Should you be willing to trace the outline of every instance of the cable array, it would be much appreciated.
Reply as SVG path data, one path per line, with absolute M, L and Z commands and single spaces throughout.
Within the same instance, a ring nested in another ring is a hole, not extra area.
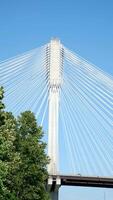
M 5 97 L 4 101 L 6 106 L 7 111 L 11 111 L 13 112 L 15 116 L 17 116 L 22 112 L 26 110 L 30 110 L 35 113 L 36 117 L 38 118 L 38 122 L 42 125 L 45 119 L 45 115 L 47 111 L 48 97 L 48 84 L 47 80 L 46 59 L 46 51 L 47 45 L 34 49 L 25 53 L 6 60 L 1 62 L 0 63 L 0 85 L 4 86 L 5 92 Z
M 62 81 L 60 92 L 59 128 L 59 151 L 60 173 L 65 174 L 71 174 L 103 176 L 113 176 L 113 77 L 103 71 L 63 46 L 63 61 L 61 69 Z M 13 112 L 16 117 L 22 112 L 26 110 L 30 110 L 34 112 L 40 125 L 44 127 L 44 131 L 47 132 L 48 126 L 48 97 L 50 85 L 49 80 L 49 75 L 50 71 L 49 66 L 49 56 L 48 45 L 45 45 L 9 59 L 0 62 L 0 84 L 5 88 L 5 95 L 4 102 L 6 106 L 6 110 Z
M 60 142 L 60 153 L 61 171 L 64 171 L 66 173 L 84 175 L 107 176 L 113 176 L 113 77 L 107 74 L 100 69 L 85 60 L 64 47 L 64 57 L 63 78 L 63 82 L 61 90 L 60 103 L 60 124 L 59 128 Z M 62 157 L 67 154 L 67 157 Z

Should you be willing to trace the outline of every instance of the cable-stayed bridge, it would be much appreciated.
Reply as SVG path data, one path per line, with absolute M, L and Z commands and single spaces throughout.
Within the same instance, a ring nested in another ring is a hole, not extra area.
M 48 154 L 51 160 L 48 170 L 50 176 L 48 180 L 48 187 L 51 191 L 52 199 L 58 199 L 58 189 L 60 185 L 73 185 L 99 187 L 113 187 L 113 77 L 103 71 L 71 51 L 61 44 L 59 40 L 53 38 L 50 43 L 4 61 L 0 62 L 0 84 L 5 88 L 5 103 L 8 111 L 12 111 L 17 116 L 21 111 L 30 110 L 34 112 L 40 125 L 43 126 L 44 131 L 47 133 L 44 139 L 48 142 Z

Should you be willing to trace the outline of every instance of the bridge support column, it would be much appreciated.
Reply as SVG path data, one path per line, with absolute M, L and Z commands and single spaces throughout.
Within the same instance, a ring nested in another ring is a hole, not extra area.
M 59 177 L 53 178 L 51 175 L 48 180 L 48 190 L 50 193 L 51 200 L 58 200 L 59 196 L 59 188 L 61 185 L 61 179 Z
M 51 175 L 57 175 L 58 173 L 58 169 L 59 161 L 58 156 L 59 158 L 58 151 L 58 140 L 59 122 L 59 102 L 60 90 L 62 79 L 62 66 L 63 60 L 62 51 L 62 45 L 61 45 L 59 40 L 51 40 L 51 42 L 48 47 L 48 51 L 47 55 L 49 55 L 49 57 L 47 57 L 47 62 L 49 66 L 48 70 L 49 72 L 48 76 L 49 86 L 49 113 L 48 132 L 48 155 L 50 159 L 50 162 L 48 166 L 48 173 Z
M 58 194 L 59 188 L 61 184 L 61 180 L 60 179 L 57 175 L 59 170 L 58 168 L 59 164 L 58 145 L 59 141 L 58 143 L 59 122 L 59 104 L 60 90 L 62 82 L 62 77 L 63 57 L 63 51 L 62 46 L 59 40 L 55 39 L 53 41 L 52 39 L 49 45 L 48 44 L 47 53 L 47 67 L 48 73 L 49 93 L 49 113 L 48 132 L 48 155 L 50 159 L 50 162 L 48 166 L 48 172 L 50 176 L 48 180 L 48 185 L 49 191 L 51 195 L 51 200 L 58 200 Z M 51 175 L 56 175 L 56 177 L 55 178 Z
M 58 200 L 58 191 L 55 191 L 50 193 L 51 199 L 52 200 Z

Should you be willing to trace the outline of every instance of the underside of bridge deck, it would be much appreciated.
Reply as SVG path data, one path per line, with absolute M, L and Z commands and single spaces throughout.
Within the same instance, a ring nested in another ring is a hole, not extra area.
M 99 177 L 93 176 L 95 177 L 88 176 L 84 176 L 78 175 L 74 176 L 58 175 L 51 175 L 48 180 L 48 191 L 49 191 L 51 195 L 51 199 L 54 200 L 58 200 L 58 195 L 59 187 L 62 186 L 73 186 L 90 187 L 107 188 L 113 188 L 113 176 L 112 178 L 108 177 Z
M 99 177 L 93 176 L 95 177 L 87 176 L 83 176 L 79 175 L 75 176 L 70 176 L 62 175 L 56 176 L 57 175 L 53 176 L 52 175 L 53 180 L 56 180 L 57 177 L 59 177 L 61 181 L 61 185 L 73 186 L 77 186 L 92 187 L 110 188 L 113 188 L 113 176 L 112 178 L 110 177 Z

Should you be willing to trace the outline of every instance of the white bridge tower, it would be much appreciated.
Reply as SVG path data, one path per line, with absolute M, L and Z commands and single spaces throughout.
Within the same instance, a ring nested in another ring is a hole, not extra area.
M 49 114 L 48 133 L 48 155 L 50 159 L 50 163 L 48 166 L 48 172 L 50 176 L 50 177 L 48 180 L 48 184 L 50 187 L 53 183 L 52 176 L 50 175 L 57 175 L 58 173 L 58 165 L 59 161 L 58 154 L 58 139 L 59 119 L 59 102 L 60 90 L 62 82 L 62 78 L 63 62 L 63 49 L 61 44 L 59 40 L 57 39 L 53 39 L 49 44 L 47 50 L 47 55 L 48 63 L 47 61 L 49 87 Z M 57 187 L 56 191 L 51 192 L 52 198 L 54 200 L 58 199 L 58 189 Z M 58 177 L 56 180 L 56 187 L 60 185 L 60 180 Z

